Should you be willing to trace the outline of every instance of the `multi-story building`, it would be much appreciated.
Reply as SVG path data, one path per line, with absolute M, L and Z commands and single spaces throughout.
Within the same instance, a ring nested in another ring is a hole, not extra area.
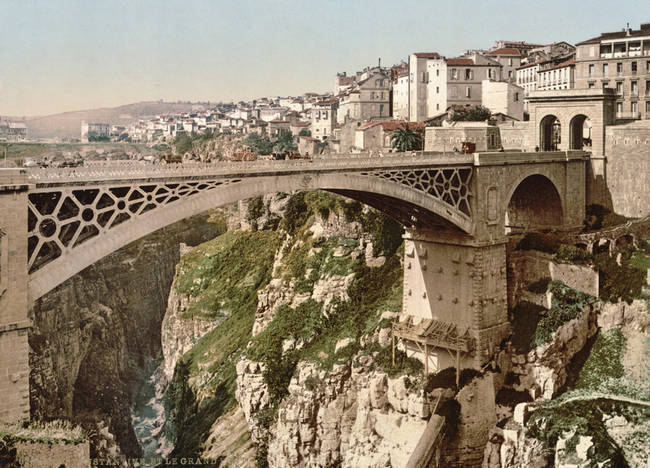
M 618 97 L 616 104 L 616 118 L 621 120 L 650 119 L 650 23 L 642 23 L 639 30 L 632 30 L 629 26 L 621 31 L 603 33 L 599 36 L 577 44 L 575 76 L 576 88 L 597 88 L 606 87 L 616 89 Z
M 467 57 L 451 58 L 447 59 L 436 53 L 415 53 L 409 57 L 409 121 L 422 121 L 446 111 L 449 106 L 456 105 L 468 106 L 473 105 L 480 105 L 482 101 L 481 92 L 483 79 L 500 81 L 502 77 L 500 63 L 493 59 L 477 53 Z
M 540 66 L 537 72 L 537 84 L 536 89 L 541 90 L 574 89 L 574 79 L 575 59 L 572 57 L 555 64 L 551 62 L 546 62 Z
M 402 120 L 407 120 L 409 116 L 409 77 L 408 66 L 407 68 L 395 72 L 393 75 L 392 86 L 392 109 L 391 114 L 394 118 Z
M 528 43 L 524 41 L 512 41 L 500 40 L 495 43 L 493 50 L 496 50 L 504 48 L 512 48 L 516 49 L 524 56 L 528 54 L 531 50 L 545 46 L 541 44 Z
M 516 70 L 521 66 L 522 58 L 523 58 L 521 53 L 518 49 L 509 47 L 504 47 L 486 53 L 485 55 L 501 64 L 502 67 L 501 74 L 503 80 L 512 83 L 516 81 Z
M 366 78 L 355 84 L 353 88 L 341 95 L 337 112 L 337 123 L 343 123 L 346 119 L 359 120 L 368 120 L 372 118 L 388 118 L 390 115 L 390 95 L 391 83 L 390 76 L 381 69 L 374 69 Z
M 490 110 L 494 114 L 501 114 L 521 121 L 524 117 L 524 90 L 515 84 L 505 81 L 500 82 L 488 80 L 483 80 L 482 87 L 482 105 Z
M 87 123 L 86 121 L 82 121 L 81 126 L 81 142 L 88 142 L 97 138 L 108 138 L 110 133 L 110 124 L 106 123 Z
M 311 123 L 312 137 L 324 141 L 331 137 L 336 123 L 336 116 L 338 104 L 338 99 L 334 98 L 330 98 L 315 102 L 310 110 L 311 116 Z

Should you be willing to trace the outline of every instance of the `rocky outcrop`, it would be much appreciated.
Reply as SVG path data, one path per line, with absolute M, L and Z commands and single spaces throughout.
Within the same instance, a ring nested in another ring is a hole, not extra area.
M 270 438 L 268 452 L 269 466 L 331 466 L 362 467 L 405 466 L 421 435 L 424 431 L 430 414 L 428 400 L 416 389 L 410 389 L 408 378 L 404 376 L 392 380 L 384 373 L 373 369 L 372 358 L 352 359 L 352 365 L 338 364 L 329 371 L 320 369 L 316 363 L 300 362 L 289 387 L 289 394 L 279 408 L 276 422 L 269 430 Z
M 589 338 L 595 335 L 597 331 L 597 317 L 599 305 L 588 305 L 579 316 L 558 328 L 551 341 L 535 348 L 526 354 L 516 354 L 512 356 L 512 370 L 519 378 L 520 384 L 513 386 L 518 391 L 528 391 L 533 399 L 542 398 L 551 399 L 555 393 L 566 381 L 568 365 L 572 359 L 584 346 Z
M 268 389 L 263 377 L 264 369 L 264 364 L 246 359 L 241 359 L 237 364 L 236 368 L 237 378 L 236 383 L 237 387 L 235 395 L 244 415 L 249 427 L 252 439 L 256 443 L 262 443 L 266 438 L 266 432 L 267 428 L 262 425 L 259 419 L 262 412 L 268 408 L 270 402 Z
M 160 354 L 160 327 L 179 255 L 178 242 L 197 244 L 215 236 L 217 232 L 215 226 L 205 222 L 205 215 L 179 223 L 157 232 L 112 254 L 73 277 L 36 302 L 32 310 L 34 326 L 30 336 L 30 381 L 32 420 L 59 418 L 78 421 L 98 435 L 91 443 L 91 456 L 110 455 L 100 449 L 101 440 L 108 440 L 97 429 L 97 424 L 103 424 L 114 437 L 124 455 L 137 456 L 140 451 L 131 423 L 130 407 L 149 359 Z

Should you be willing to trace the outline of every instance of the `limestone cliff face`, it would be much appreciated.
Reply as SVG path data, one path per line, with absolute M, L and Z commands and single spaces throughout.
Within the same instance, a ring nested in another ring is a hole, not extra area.
M 335 365 L 330 372 L 320 369 L 316 363 L 300 362 L 289 387 L 289 394 L 279 408 L 276 422 L 269 431 L 268 463 L 275 467 L 291 466 L 400 467 L 405 466 L 426 426 L 430 411 L 428 402 L 417 389 L 409 389 L 408 377 L 390 378 L 384 373 L 374 370 L 372 358 L 366 355 L 366 359 L 352 360 L 353 365 Z
M 30 363 L 32 371 L 30 378 L 32 419 L 64 418 L 80 422 L 95 435 L 91 441 L 91 454 L 137 456 L 140 451 L 131 423 L 130 407 L 147 361 L 160 354 L 160 327 L 174 274 L 174 268 L 179 259 L 178 242 L 197 244 L 217 235 L 216 228 L 201 216 L 175 225 L 157 232 L 110 255 L 67 281 L 35 303 L 32 311 L 34 324 L 30 337 Z

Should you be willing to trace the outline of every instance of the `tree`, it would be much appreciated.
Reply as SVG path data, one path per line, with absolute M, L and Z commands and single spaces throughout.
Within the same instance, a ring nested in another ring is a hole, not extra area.
M 257 153 L 261 155 L 268 155 L 272 153 L 273 149 L 273 144 L 267 137 L 263 137 L 255 133 L 250 133 L 247 139 L 247 143 L 250 148 Z
M 491 111 L 487 108 L 483 106 L 480 105 L 472 107 L 459 109 L 454 109 L 451 115 L 451 121 L 484 121 L 490 119 L 491 115 Z
M 276 140 L 275 148 L 278 152 L 283 153 L 289 151 L 295 151 L 297 148 L 293 141 L 293 135 L 291 131 L 287 130 L 280 130 L 277 141 Z
M 173 144 L 177 154 L 184 154 L 188 152 L 192 149 L 192 138 L 185 133 L 180 133 L 182 134 L 178 134 L 174 140 Z
M 308 129 L 306 128 L 300 129 L 299 136 L 304 136 L 311 137 L 311 131 Z
M 405 128 L 398 128 L 391 137 L 391 142 L 392 148 L 396 149 L 401 152 L 403 152 L 421 149 L 422 139 L 421 134 L 416 131 L 411 130 L 407 123 Z

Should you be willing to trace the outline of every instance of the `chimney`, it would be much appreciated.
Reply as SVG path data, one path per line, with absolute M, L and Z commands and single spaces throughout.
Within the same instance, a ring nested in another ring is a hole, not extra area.
M 626 23 L 626 36 L 630 36 L 631 34 L 631 28 L 629 27 L 629 23 L 630 22 Z

